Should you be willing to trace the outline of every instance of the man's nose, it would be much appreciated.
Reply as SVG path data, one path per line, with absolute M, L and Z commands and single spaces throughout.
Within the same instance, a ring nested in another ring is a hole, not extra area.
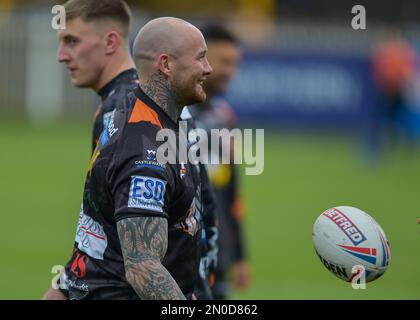
M 57 60 L 58 62 L 63 63 L 69 61 L 69 56 L 64 47 L 63 44 L 60 44 L 57 53 Z
M 213 70 L 210 64 L 206 58 L 206 62 L 204 70 L 205 75 L 209 75 L 211 74 Z

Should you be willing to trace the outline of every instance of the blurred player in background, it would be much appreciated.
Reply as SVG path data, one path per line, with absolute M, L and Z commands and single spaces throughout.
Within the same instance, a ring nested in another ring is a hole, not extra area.
M 218 218 L 219 240 L 218 266 L 216 270 L 212 296 L 216 299 L 226 299 L 229 293 L 227 277 L 228 272 L 232 270 L 233 286 L 237 289 L 242 290 L 248 287 L 250 280 L 250 268 L 246 260 L 241 220 L 245 211 L 239 196 L 238 175 L 233 164 L 209 165 L 208 170 L 210 181 L 214 191 L 216 200 L 216 214 Z M 208 25 L 201 29 L 207 43 L 209 52 L 208 59 L 214 70 L 203 85 L 208 98 L 204 104 L 189 106 L 190 111 L 198 127 L 203 128 L 209 133 L 211 129 L 219 129 L 226 128 L 230 130 L 237 127 L 235 112 L 223 97 L 230 80 L 235 73 L 239 62 L 241 53 L 238 41 L 233 34 L 223 27 L 215 25 Z M 234 157 L 232 149 L 230 155 Z
M 215 272 L 218 261 L 218 230 L 216 212 L 216 205 L 212 188 L 210 184 L 206 166 L 199 162 L 202 190 L 203 212 L 203 230 L 201 240 L 200 254 L 201 258 L 199 266 L 199 276 L 195 288 L 195 295 L 198 300 L 212 300 L 213 296 L 211 286 L 211 282 Z M 189 107 L 185 106 L 180 116 L 180 120 L 187 122 L 187 126 L 188 133 L 192 130 L 196 129 L 197 127 L 189 109 Z M 191 149 L 197 141 L 189 141 L 190 147 Z
M 379 94 L 379 107 L 382 109 L 380 113 L 383 117 L 385 147 L 390 147 L 392 150 L 402 138 L 406 138 L 407 128 L 405 128 L 406 124 L 403 120 L 403 116 L 408 108 L 406 96 L 406 92 L 408 85 L 414 76 L 415 53 L 409 42 L 404 38 L 398 29 L 395 29 L 384 38 L 379 40 L 373 48 L 372 59 L 373 74 Z

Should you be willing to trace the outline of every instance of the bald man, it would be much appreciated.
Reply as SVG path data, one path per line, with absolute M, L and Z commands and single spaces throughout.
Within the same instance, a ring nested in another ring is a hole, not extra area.
M 206 57 L 207 49 L 203 36 L 197 28 L 180 19 L 174 18 L 158 18 L 145 25 L 139 32 L 134 45 L 134 54 L 136 66 L 141 78 L 141 88 L 176 122 L 179 118 L 186 100 L 205 101 L 206 95 L 202 86 L 206 76 L 212 71 Z
M 202 39 L 194 46 L 189 47 L 192 39 L 198 29 L 194 27 L 189 32 L 181 33 L 179 27 L 183 28 L 185 21 L 173 18 L 159 18 L 147 24 L 138 34 L 134 47 L 134 55 L 137 68 L 141 77 L 141 88 L 159 104 L 175 123 L 180 119 L 188 122 L 188 130 L 196 127 L 187 107 L 183 108 L 185 101 L 205 101 L 206 94 L 203 89 L 203 63 L 207 63 L 207 48 Z M 205 231 L 203 245 L 200 256 L 202 257 L 195 288 L 195 294 L 198 299 L 213 299 L 209 280 L 211 276 L 210 272 L 215 270 L 217 264 L 218 236 L 214 196 L 208 181 L 206 166 L 199 164 L 199 170 L 201 181 L 200 186 L 203 204 L 202 213 Z M 156 59 L 163 52 L 167 52 L 168 56 L 163 60 Z M 205 76 L 209 74 L 209 70 L 204 72 Z
M 163 142 L 157 140 L 157 134 L 163 129 L 170 129 L 178 137 L 179 133 L 178 122 L 183 106 L 205 101 L 206 95 L 201 84 L 212 71 L 206 57 L 207 49 L 203 36 L 197 28 L 183 20 L 169 17 L 152 20 L 141 29 L 135 41 L 135 60 L 140 76 L 140 85 L 124 99 L 119 102 L 99 140 L 89 165 L 76 234 L 76 239 L 73 254 L 65 269 L 60 281 L 61 290 L 71 299 L 191 299 L 197 278 L 199 258 L 199 245 L 202 228 L 201 180 L 199 167 L 188 163 L 159 163 L 156 157 L 157 150 Z M 176 151 L 176 145 L 170 145 L 170 150 Z

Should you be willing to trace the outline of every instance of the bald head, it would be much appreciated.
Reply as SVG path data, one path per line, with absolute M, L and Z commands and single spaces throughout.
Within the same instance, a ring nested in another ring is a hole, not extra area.
M 134 58 L 140 78 L 140 87 L 159 105 L 165 109 L 175 122 L 178 118 L 183 106 L 204 101 L 206 97 L 203 87 L 203 83 L 212 70 L 207 59 L 207 47 L 203 35 L 195 26 L 181 19 L 169 17 L 155 19 L 147 23 L 139 32 L 134 44 Z M 175 107 L 167 107 L 172 104 Z
M 139 32 L 134 43 L 134 57 L 137 68 L 140 74 L 148 74 L 157 68 L 156 62 L 161 54 L 165 54 L 176 58 L 179 57 L 195 43 L 200 40 L 204 42 L 204 38 L 198 28 L 186 21 L 178 18 L 170 17 L 162 17 L 149 21 Z

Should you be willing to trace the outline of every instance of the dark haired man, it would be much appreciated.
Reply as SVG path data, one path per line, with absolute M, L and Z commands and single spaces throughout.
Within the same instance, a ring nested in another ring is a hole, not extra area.
M 232 266 L 233 284 L 236 289 L 244 289 L 248 286 L 250 279 L 250 270 L 246 258 L 242 227 L 243 207 L 239 196 L 238 175 L 232 162 L 231 164 L 209 164 L 208 169 L 210 183 L 215 195 L 219 234 L 218 265 L 215 272 L 215 282 L 212 290 L 214 299 L 225 299 L 228 295 L 228 282 L 225 275 Z M 201 29 L 209 49 L 208 58 L 214 70 L 203 85 L 207 95 L 206 103 L 190 106 L 189 109 L 196 123 L 197 127 L 205 129 L 210 134 L 210 129 L 221 129 L 226 128 L 230 130 L 238 126 L 235 113 L 223 96 L 231 79 L 237 70 L 241 52 L 238 40 L 228 29 L 218 25 L 207 25 Z M 234 155 L 233 148 L 230 154 Z

